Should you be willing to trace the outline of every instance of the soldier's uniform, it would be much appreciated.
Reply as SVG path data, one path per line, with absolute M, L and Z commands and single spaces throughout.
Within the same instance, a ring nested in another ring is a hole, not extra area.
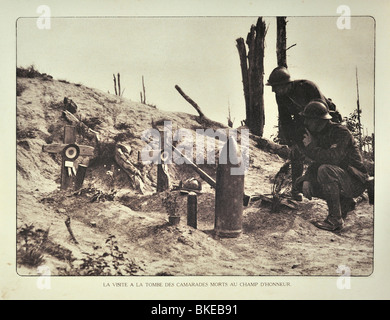
M 296 184 L 297 188 L 303 192 L 309 199 L 313 196 L 321 198 L 326 200 L 328 207 L 328 217 L 322 222 L 317 222 L 316 226 L 322 229 L 331 231 L 342 230 L 347 212 L 354 208 L 347 208 L 354 198 L 360 195 L 365 191 L 367 184 L 368 174 L 358 147 L 356 141 L 351 133 L 345 126 L 330 121 L 331 117 L 325 104 L 319 101 L 312 101 L 305 108 L 303 114 L 305 118 L 305 125 L 308 131 L 303 140 L 304 147 L 303 152 L 312 162 L 303 176 L 297 179 Z
M 301 189 L 301 184 L 305 181 L 311 182 L 313 187 L 313 196 L 323 198 L 323 185 L 328 183 L 337 182 L 340 188 L 341 195 L 346 198 L 353 198 L 362 194 L 365 189 L 365 185 L 368 177 L 368 174 L 363 162 L 359 149 L 355 140 L 349 130 L 344 126 L 337 123 L 329 122 L 323 130 L 317 134 L 313 134 L 314 141 L 304 148 L 304 154 L 313 161 L 308 167 L 304 175 L 296 181 L 298 188 Z
M 300 145 L 305 131 L 304 128 L 304 119 L 301 114 L 308 103 L 313 100 L 319 99 L 325 102 L 328 106 L 328 110 L 331 110 L 335 108 L 333 104 L 322 94 L 316 84 L 308 80 L 296 80 L 291 82 L 291 87 L 287 93 L 282 95 L 275 93 L 276 103 L 277 101 L 282 141 L 289 146 L 292 146 L 296 144 Z
M 315 83 L 307 80 L 296 80 L 291 82 L 291 87 L 287 93 L 283 95 L 276 94 L 275 96 L 278 107 L 280 126 L 281 142 L 287 144 L 291 150 L 290 155 L 292 179 L 292 196 L 296 197 L 298 192 L 295 186 L 295 182 L 303 173 L 303 165 L 304 157 L 300 150 L 302 147 L 302 139 L 305 132 L 303 124 L 304 120 L 301 114 L 303 111 L 305 106 L 312 100 L 319 99 L 326 102 L 329 110 L 334 109 L 334 105 L 324 96 L 318 88 Z
M 332 101 L 324 96 L 314 82 L 307 80 L 291 80 L 288 70 L 284 67 L 277 67 L 270 74 L 267 85 L 272 86 L 278 107 L 281 144 L 287 144 L 290 148 L 290 155 L 292 179 L 292 197 L 297 200 L 301 200 L 301 196 L 298 195 L 295 184 L 296 179 L 300 177 L 303 173 L 303 165 L 304 157 L 300 150 L 302 147 L 302 139 L 305 132 L 304 125 L 304 119 L 301 114 L 308 103 L 314 100 L 320 100 L 325 103 L 329 112 L 334 112 L 334 119 L 342 117 L 335 111 L 336 107 Z M 275 89 L 279 87 L 289 88 L 282 91 Z

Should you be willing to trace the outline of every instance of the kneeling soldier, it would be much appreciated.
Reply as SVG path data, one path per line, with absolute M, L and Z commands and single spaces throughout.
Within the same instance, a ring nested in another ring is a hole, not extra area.
M 331 122 L 327 106 L 320 100 L 314 100 L 309 103 L 303 111 L 304 123 L 306 130 L 303 140 L 303 151 L 305 155 L 313 161 L 309 166 L 305 174 L 296 181 L 298 189 L 302 189 L 303 195 L 310 200 L 313 196 L 326 200 L 328 207 L 328 217 L 322 222 L 317 222 L 315 225 L 319 228 L 331 231 L 338 231 L 342 229 L 347 215 L 347 212 L 354 209 L 354 202 L 353 198 L 362 194 L 366 188 L 366 183 L 368 176 L 367 171 L 363 163 L 361 154 L 354 138 L 350 132 L 345 126 L 338 123 Z

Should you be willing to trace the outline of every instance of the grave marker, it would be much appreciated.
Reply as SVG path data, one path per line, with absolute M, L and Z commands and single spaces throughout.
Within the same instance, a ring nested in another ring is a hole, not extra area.
M 45 152 L 57 154 L 62 154 L 61 173 L 61 189 L 65 190 L 73 186 L 77 188 L 80 188 L 82 184 L 82 181 L 85 175 L 85 169 L 76 171 L 76 169 L 74 166 L 74 161 L 80 156 L 94 156 L 94 148 L 90 146 L 76 144 L 76 127 L 72 126 L 64 126 L 64 139 L 62 144 L 57 144 L 55 143 L 42 146 L 42 151 Z M 75 180 L 78 182 L 75 185 Z

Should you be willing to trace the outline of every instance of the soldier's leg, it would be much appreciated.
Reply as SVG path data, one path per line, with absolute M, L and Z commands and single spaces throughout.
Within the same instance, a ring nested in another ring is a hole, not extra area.
M 317 222 L 316 225 L 319 228 L 330 231 L 338 231 L 343 228 L 344 222 L 342 215 L 340 197 L 342 191 L 347 194 L 351 194 L 350 178 L 346 172 L 339 167 L 332 165 L 322 165 L 318 168 L 317 179 L 322 191 L 322 198 L 326 200 L 328 207 L 328 217 L 322 222 Z
M 364 192 L 365 186 L 357 179 L 348 175 L 345 171 L 340 168 L 336 167 L 338 173 L 332 172 L 338 177 L 336 181 L 340 182 L 341 187 L 340 194 L 340 202 L 342 217 L 345 220 L 349 212 L 355 209 L 356 205 L 354 198 L 360 195 Z M 326 200 L 324 194 L 323 189 L 317 178 L 315 181 L 311 181 L 312 187 L 312 196 L 320 198 Z M 300 184 L 300 190 L 302 187 Z
M 340 199 L 341 203 L 342 215 L 344 220 L 346 219 L 348 212 L 349 212 L 355 209 L 356 205 L 354 198 L 359 196 L 365 191 L 366 187 L 365 183 L 364 183 L 358 178 L 352 175 L 347 172 L 344 173 L 349 177 L 342 180 L 343 181 Z
M 355 200 L 351 197 L 346 197 L 342 195 L 340 195 L 340 203 L 341 207 L 342 217 L 344 220 L 347 218 L 348 212 L 349 212 L 355 209 L 356 205 L 356 204 Z

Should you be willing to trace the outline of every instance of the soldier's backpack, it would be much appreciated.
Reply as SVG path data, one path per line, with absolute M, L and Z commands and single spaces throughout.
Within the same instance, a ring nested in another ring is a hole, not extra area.
M 339 111 L 338 111 L 336 106 L 332 100 L 331 98 L 326 98 L 326 102 L 328 106 L 329 110 L 329 114 L 330 114 L 332 118 L 332 122 L 341 123 L 342 121 L 342 116 Z

